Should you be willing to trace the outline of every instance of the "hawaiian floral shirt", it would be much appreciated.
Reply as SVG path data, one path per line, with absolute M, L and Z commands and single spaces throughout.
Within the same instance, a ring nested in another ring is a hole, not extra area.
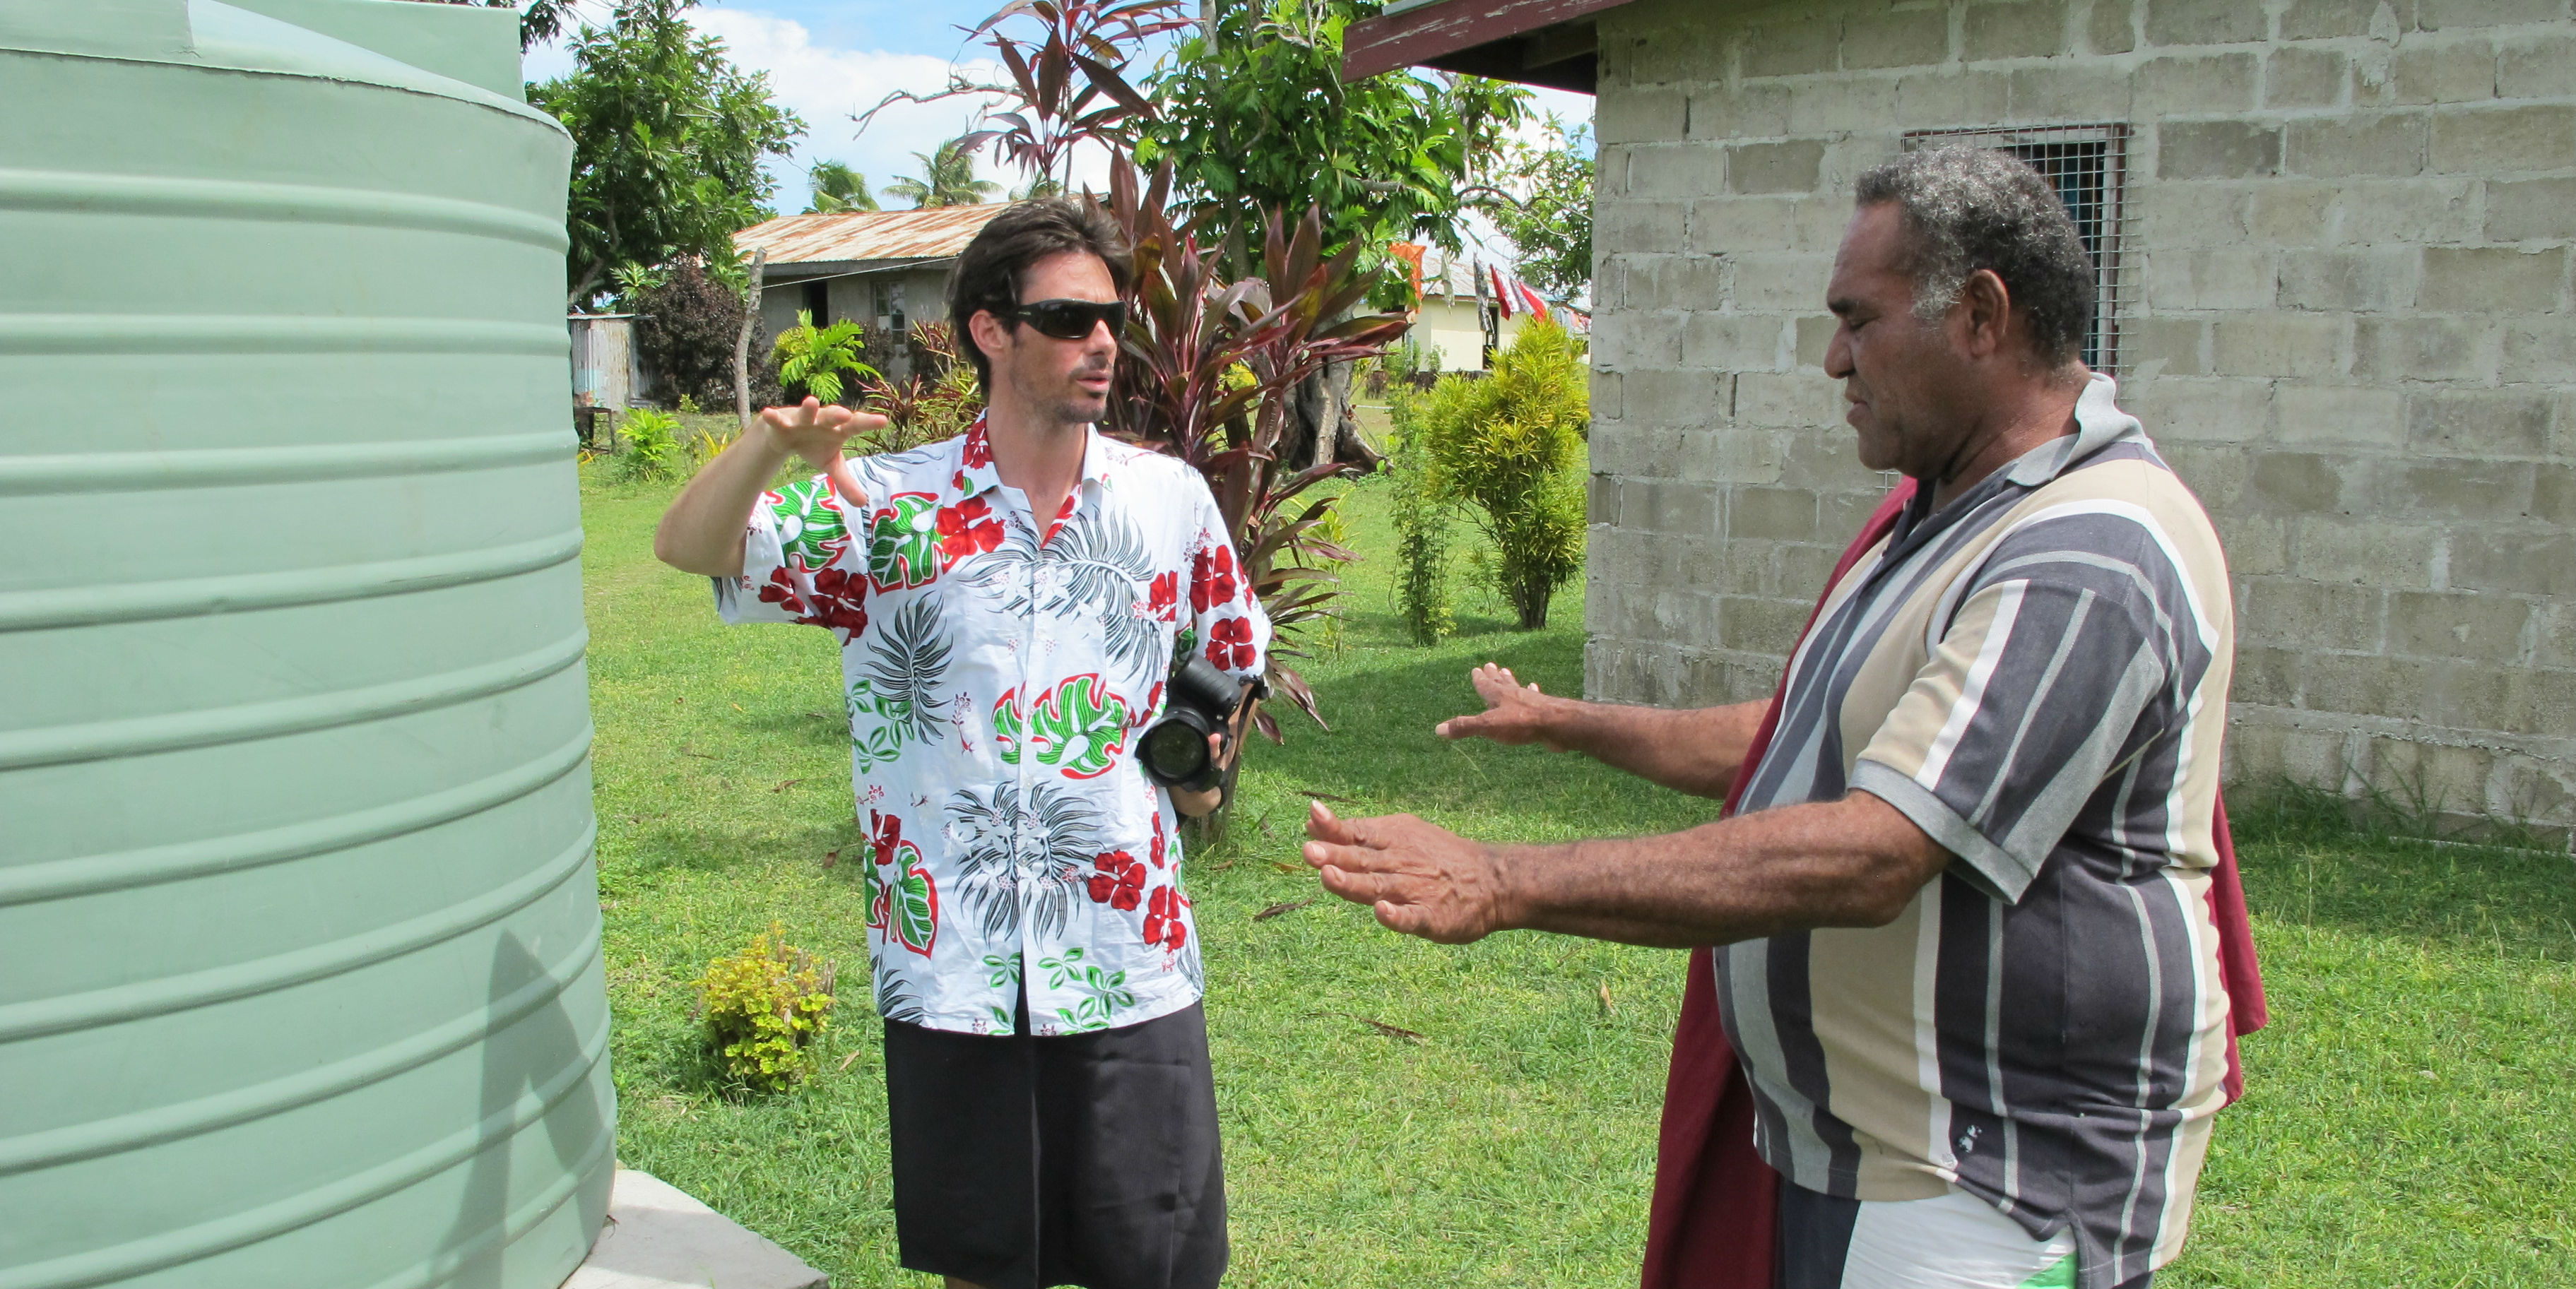
M 1203 974 L 1171 803 L 1133 761 L 1133 741 L 1161 712 L 1173 660 L 1194 649 L 1242 679 L 1260 674 L 1270 634 L 1205 481 L 1184 462 L 1089 433 L 1080 482 L 1041 535 L 1024 494 L 999 482 L 981 422 L 960 439 L 850 462 L 864 496 L 839 496 L 824 476 L 764 496 L 751 514 L 742 577 L 714 579 L 718 608 L 726 622 L 799 622 L 829 627 L 841 638 L 858 816 L 867 830 L 868 933 L 877 1006 L 886 1017 L 942 1030 L 1008 1034 L 1024 976 L 1033 1033 L 1051 1035 L 1137 1023 L 1183 1009 L 1202 996 Z

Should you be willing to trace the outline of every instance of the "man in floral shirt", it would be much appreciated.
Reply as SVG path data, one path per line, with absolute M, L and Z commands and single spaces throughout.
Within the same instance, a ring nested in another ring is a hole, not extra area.
M 1214 808 L 1216 794 L 1158 790 L 1133 760 L 1137 736 L 1161 714 L 1172 667 L 1195 652 L 1243 680 L 1260 675 L 1270 634 L 1205 481 L 1183 462 L 1100 436 L 1132 260 L 1114 225 L 1095 205 L 1052 199 L 1023 203 L 995 218 L 960 257 L 949 300 L 988 394 L 989 414 L 963 437 L 900 454 L 845 460 L 843 441 L 884 421 L 833 406 L 774 409 L 685 488 L 657 533 L 657 554 L 677 568 L 712 575 L 723 619 L 824 625 L 841 639 L 859 817 L 867 829 L 868 932 L 877 1004 L 884 1018 L 898 1231 L 904 1265 L 989 1289 L 1075 1283 L 1109 1289 L 1214 1286 L 1227 1264 L 1224 1198 L 1202 1009 L 1203 974 L 1180 864 L 1177 817 Z M 824 473 L 775 493 L 762 489 L 792 454 Z

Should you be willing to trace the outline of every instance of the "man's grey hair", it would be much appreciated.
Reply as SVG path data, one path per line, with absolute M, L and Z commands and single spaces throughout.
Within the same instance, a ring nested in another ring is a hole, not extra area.
M 1998 274 L 2030 337 L 2037 357 L 2052 367 L 2078 359 L 2096 302 L 2097 274 L 2072 218 L 2054 186 L 2026 161 L 2001 150 L 1954 144 L 1905 154 L 1862 175 L 1856 193 L 1856 205 L 1896 204 L 1906 237 L 1905 268 L 1914 276 L 1916 317 L 1936 322 L 1957 299 L 1968 278 L 1981 268 Z

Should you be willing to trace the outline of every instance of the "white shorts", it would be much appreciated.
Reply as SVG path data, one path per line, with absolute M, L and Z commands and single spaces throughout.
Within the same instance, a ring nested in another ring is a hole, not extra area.
M 1779 1289 L 2074 1289 L 2077 1265 L 2075 1237 L 2069 1228 L 2040 1241 L 1988 1203 L 1956 1189 L 1936 1198 L 1907 1201 L 1866 1201 L 1835 1198 L 1782 1183 Z

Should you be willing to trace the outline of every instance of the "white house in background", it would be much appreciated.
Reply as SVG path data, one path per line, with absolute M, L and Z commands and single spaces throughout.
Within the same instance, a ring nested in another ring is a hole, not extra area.
M 877 333 L 898 334 L 913 323 L 944 321 L 946 275 L 962 250 L 1005 205 L 988 204 L 901 211 L 786 215 L 736 232 L 735 245 L 747 260 L 755 250 L 766 250 L 760 311 L 764 334 L 774 336 L 794 325 L 800 312 L 810 313 L 816 326 L 853 319 Z M 909 375 L 909 354 L 901 345 L 870 355 L 891 379 Z
M 1471 257 L 1452 257 L 1437 248 L 1397 242 L 1398 255 L 1418 265 L 1417 290 L 1420 301 L 1411 335 L 1419 344 L 1437 352 L 1440 371 L 1484 369 L 1485 312 L 1498 312 L 1496 342 L 1507 347 L 1530 316 L 1522 302 L 1539 294 L 1504 268 Z M 1577 334 L 1589 334 L 1590 317 L 1559 302 L 1543 301 L 1550 312 Z M 1496 308 L 1497 275 L 1508 308 Z

